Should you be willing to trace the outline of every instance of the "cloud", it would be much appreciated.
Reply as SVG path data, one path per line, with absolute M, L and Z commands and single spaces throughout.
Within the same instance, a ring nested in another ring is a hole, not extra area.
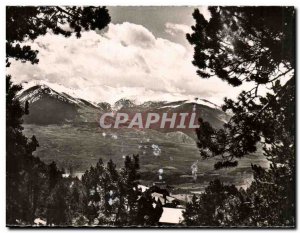
M 106 35 L 109 38 L 115 41 L 121 42 L 124 46 L 130 45 L 147 49 L 151 49 L 155 44 L 156 40 L 153 34 L 143 26 L 130 23 L 126 22 L 123 22 L 125 23 L 113 25 L 115 24 L 110 25 L 109 29 Z
M 108 29 L 103 32 L 90 31 L 82 33 L 82 37 L 78 39 L 74 37 L 67 38 L 49 33 L 38 38 L 33 42 L 29 43 L 33 48 L 39 50 L 39 64 L 35 65 L 13 61 L 8 71 L 16 82 L 45 82 L 51 85 L 60 85 L 65 88 L 69 88 L 76 95 L 86 99 L 98 102 L 103 101 L 112 102 L 125 97 L 135 99 L 139 102 L 149 100 L 167 100 L 192 99 L 196 97 L 205 98 L 220 104 L 225 96 L 231 97 L 236 95 L 239 91 L 230 87 L 225 83 L 216 78 L 205 80 L 197 77 L 195 67 L 191 64 L 193 52 L 182 45 L 162 38 L 157 38 L 146 28 L 140 25 L 125 22 L 120 24 L 110 24 Z M 175 26 L 176 30 L 186 30 L 185 27 Z
M 191 27 L 187 26 L 189 25 L 182 24 L 178 24 L 170 23 L 169 22 L 165 24 L 165 29 L 166 27 L 165 31 L 169 34 L 173 36 L 181 34 L 185 34 L 184 35 L 188 33 L 191 33 L 192 31 Z

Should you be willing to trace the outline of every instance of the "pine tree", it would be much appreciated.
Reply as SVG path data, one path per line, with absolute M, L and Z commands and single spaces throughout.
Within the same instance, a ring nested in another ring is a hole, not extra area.
M 57 167 L 56 163 L 53 161 L 50 165 L 49 163 L 49 167 L 48 171 L 49 170 L 48 174 L 49 180 L 49 190 L 51 191 L 62 177 L 62 173 Z
M 197 73 L 202 78 L 218 77 L 233 86 L 239 86 L 247 82 L 254 82 L 254 87 L 248 91 L 242 91 L 236 101 L 225 98 L 224 111 L 231 112 L 232 116 L 228 123 L 224 124 L 224 128 L 219 130 L 214 129 L 209 123 L 200 120 L 200 127 L 197 131 L 198 145 L 203 158 L 216 157 L 222 160 L 215 164 L 216 169 L 227 167 L 237 166 L 239 158 L 257 151 L 258 144 L 264 147 L 264 154 L 271 164 L 269 169 L 265 170 L 257 165 L 253 165 L 254 181 L 245 194 L 250 203 L 251 210 L 249 216 L 244 216 L 245 211 L 239 212 L 244 218 L 243 225 L 260 226 L 294 226 L 295 222 L 295 118 L 295 77 L 294 73 L 295 65 L 295 11 L 293 7 L 210 7 L 211 18 L 207 21 L 197 9 L 193 15 L 196 21 L 196 25 L 192 27 L 193 33 L 187 35 L 187 39 L 194 47 L 194 59 L 193 64 L 198 68 Z M 262 87 L 269 89 L 267 95 L 262 95 L 260 91 Z
M 49 190 L 56 187 L 58 172 L 54 166 L 50 165 L 50 175 L 46 165 L 37 158 L 32 155 L 38 145 L 36 137 L 32 136 L 31 141 L 23 135 L 22 118 L 24 114 L 28 114 L 30 109 L 29 103 L 26 101 L 24 109 L 16 98 L 17 93 L 21 90 L 21 85 L 15 85 L 11 82 L 11 78 L 8 74 L 6 77 L 6 198 L 6 221 L 8 225 L 27 224 L 32 224 L 38 213 L 45 217 L 46 211 L 45 201 L 46 195 L 49 195 Z M 59 34 L 68 37 L 73 33 L 66 31 L 59 25 L 63 24 L 67 24 L 79 38 L 82 30 L 88 30 L 103 29 L 110 21 L 110 17 L 106 8 L 101 7 L 24 7 L 8 6 L 6 9 L 6 66 L 10 67 L 10 59 L 15 59 L 24 62 L 38 63 L 37 55 L 38 51 L 32 50 L 30 46 L 26 45 L 26 41 L 35 39 L 39 36 L 44 35 L 50 30 L 55 34 Z M 55 222 L 65 224 L 62 219 Z M 48 187 L 44 184 L 50 183 Z
M 159 199 L 156 202 L 152 197 L 150 189 L 149 189 L 142 193 L 140 198 L 138 200 L 138 206 L 137 217 L 135 223 L 136 225 L 141 226 L 157 226 L 160 218 L 163 212 L 162 204 Z
M 225 185 L 218 180 L 214 180 L 207 186 L 204 192 L 198 196 L 194 195 L 191 202 L 187 204 L 186 209 L 184 213 L 185 224 L 189 226 L 237 226 L 247 226 L 248 221 L 248 217 L 251 216 L 251 210 L 249 202 L 246 193 L 239 190 L 233 185 Z
M 31 155 L 38 145 L 36 138 L 33 135 L 32 140 L 28 140 L 22 133 L 23 129 L 21 125 L 22 121 L 21 117 L 25 114 L 25 110 L 20 105 L 19 101 L 15 100 L 16 93 L 22 88 L 17 85 L 13 85 L 10 80 L 10 76 L 7 76 L 6 99 L 6 172 L 7 216 L 7 224 L 16 224 L 18 219 L 19 221 L 32 222 L 32 211 L 27 215 L 28 209 L 32 203 L 26 195 L 33 191 L 28 189 L 25 182 L 29 179 L 31 182 L 31 177 L 36 178 L 36 175 L 29 175 L 37 171 L 31 169 L 31 166 L 37 162 Z
M 90 225 L 129 226 L 150 226 L 157 225 L 162 212 L 162 207 L 161 203 L 156 203 L 153 199 L 150 191 L 142 193 L 138 188 L 138 180 L 140 176 L 138 172 L 139 166 L 139 156 L 134 154 L 132 158 L 128 156 L 125 159 L 123 168 L 117 169 L 112 160 L 109 160 L 106 167 L 101 159 L 99 161 L 95 166 L 86 171 L 82 178 L 82 182 L 85 187 L 87 195 L 85 210 L 85 217 L 87 218 Z
M 138 195 L 140 194 L 138 190 L 138 180 L 140 176 L 138 172 L 139 166 L 139 155 L 133 155 L 133 158 L 126 156 L 124 163 L 124 167 L 121 172 L 121 175 L 124 189 L 125 205 L 126 212 L 127 218 L 126 223 L 129 225 L 133 225 L 135 224 L 135 220 L 137 217 L 137 209 L 138 201 L 137 203 Z
M 74 34 L 79 38 L 82 31 L 94 30 L 98 29 L 100 30 L 106 27 L 110 22 L 110 18 L 108 11 L 105 7 L 79 7 L 73 6 L 69 7 L 49 6 L 32 7 L 26 6 L 7 6 L 6 11 L 6 66 L 10 65 L 9 59 L 15 59 L 24 62 L 28 61 L 35 65 L 39 60 L 37 56 L 38 52 L 37 50 L 32 50 L 30 46 L 19 43 L 29 39 L 34 41 L 38 36 L 45 35 L 50 30 L 55 34 L 59 34 L 68 37 Z M 69 31 L 64 29 L 62 25 L 67 25 L 72 29 Z

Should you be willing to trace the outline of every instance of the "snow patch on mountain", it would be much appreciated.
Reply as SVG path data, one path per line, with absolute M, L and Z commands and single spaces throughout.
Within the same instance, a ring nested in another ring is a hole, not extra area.
M 115 102 L 114 106 L 114 110 L 119 110 L 123 108 L 128 108 L 133 107 L 135 106 L 135 102 L 132 100 L 127 99 L 123 98 L 121 99 L 116 102 Z
M 90 105 L 94 107 L 97 107 L 97 105 L 91 102 L 82 99 L 76 98 L 64 92 L 59 92 L 51 88 L 45 84 L 40 84 L 33 86 L 29 85 L 21 91 L 18 93 L 17 97 L 19 101 L 25 103 L 23 102 L 28 101 L 29 103 L 33 103 L 35 102 L 44 96 L 50 96 L 64 102 L 70 103 L 76 105 Z
M 197 99 L 192 101 L 186 100 L 185 103 L 189 103 L 203 105 L 214 109 L 218 109 L 221 110 L 221 107 L 205 99 L 198 99 L 200 98 Z
M 159 108 L 159 109 L 168 108 L 176 108 L 182 105 L 180 104 L 176 104 L 178 105 L 168 105 L 160 107 Z
M 86 98 L 78 95 L 75 89 L 71 89 L 59 84 L 54 84 L 43 80 L 44 81 L 36 81 L 24 82 L 22 83 L 23 89 L 18 93 L 18 97 L 22 103 L 28 100 L 31 104 L 39 99 L 45 94 L 52 96 L 62 101 L 71 103 L 77 105 L 89 105 L 99 109 L 103 111 L 118 111 L 123 108 L 125 109 L 127 108 L 138 107 L 144 111 L 147 109 L 161 109 L 170 108 L 174 109 L 179 107 L 185 104 L 193 104 L 202 105 L 206 106 L 210 108 L 221 110 L 219 106 L 207 100 L 198 98 L 192 100 L 170 101 L 172 102 L 164 101 L 148 101 L 141 103 L 137 103 L 135 100 L 124 98 L 121 99 L 112 104 L 105 102 L 101 102 L 101 100 L 97 103 L 93 102 Z M 219 119 L 225 122 L 225 119 Z
M 26 101 L 26 95 L 30 103 L 34 102 L 40 98 L 42 96 L 39 94 L 43 93 L 43 89 L 45 94 L 48 94 L 66 102 L 67 101 L 76 104 L 81 104 L 85 102 L 87 102 L 95 107 L 97 107 L 97 103 L 94 102 L 83 97 L 83 98 L 79 95 L 77 94 L 75 89 L 67 88 L 65 86 L 58 84 L 48 82 L 44 80 L 38 80 L 40 81 L 32 80 L 34 81 L 26 82 L 22 82 L 21 84 L 23 88 L 18 94 L 20 101 Z M 35 87 L 40 87 L 40 90 L 37 89 L 25 95 L 21 95 L 31 89 Z

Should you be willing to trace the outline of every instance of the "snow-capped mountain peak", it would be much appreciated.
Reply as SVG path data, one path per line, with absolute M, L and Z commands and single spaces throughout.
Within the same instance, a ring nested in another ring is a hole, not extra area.
M 119 110 L 123 108 L 127 108 L 134 107 L 135 105 L 135 101 L 128 99 L 123 98 L 115 102 L 114 106 L 114 110 Z
M 198 98 L 193 101 L 190 101 L 186 100 L 185 103 L 189 103 L 202 105 L 212 108 L 221 110 L 221 107 L 216 104 L 209 101 L 205 99 L 202 99 Z
M 32 86 L 26 89 L 23 89 L 17 96 L 21 103 L 27 101 L 31 104 L 35 102 L 44 97 L 50 97 L 59 100 L 63 102 L 70 103 L 76 105 L 84 104 L 85 105 L 91 105 L 95 107 L 97 107 L 94 103 L 78 98 L 76 98 L 64 92 L 59 92 L 49 87 L 48 85 L 44 84 L 37 84 L 39 85 Z

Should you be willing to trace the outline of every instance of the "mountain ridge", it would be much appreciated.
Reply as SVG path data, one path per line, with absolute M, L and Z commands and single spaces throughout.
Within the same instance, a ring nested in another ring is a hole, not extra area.
M 21 91 L 17 97 L 23 105 L 27 100 L 30 105 L 30 115 L 25 117 L 25 123 L 51 124 L 55 124 L 70 122 L 95 122 L 100 114 L 104 112 L 116 112 L 121 111 L 134 113 L 135 112 L 155 112 L 159 113 L 168 112 L 190 112 L 195 110 L 201 116 L 209 121 L 219 129 L 228 118 L 228 115 L 221 110 L 218 106 L 204 99 L 200 99 L 196 98 L 195 101 L 184 100 L 167 102 L 169 101 L 147 101 L 137 105 L 134 100 L 123 98 L 117 101 L 112 105 L 106 102 L 93 103 L 93 102 L 80 98 L 74 97 L 67 93 L 57 91 L 44 84 L 33 86 Z M 57 118 L 55 115 L 61 116 Z M 49 118 L 53 118 L 54 116 L 55 120 Z

